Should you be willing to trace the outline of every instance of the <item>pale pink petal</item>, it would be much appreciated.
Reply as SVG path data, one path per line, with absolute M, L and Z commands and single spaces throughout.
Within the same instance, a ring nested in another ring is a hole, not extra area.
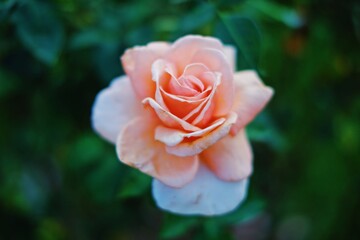
M 113 80 L 110 86 L 99 92 L 95 100 L 92 110 L 92 114 L 91 116 L 93 128 L 103 137 L 109 141 L 115 143 L 118 135 L 126 123 L 132 119 L 143 114 L 144 110 L 142 104 L 138 101 L 127 76 L 119 77 Z
M 166 151 L 171 154 L 182 157 L 188 156 L 192 156 L 200 153 L 209 147 L 228 134 L 232 125 L 236 122 L 237 115 L 233 112 L 230 112 L 225 122 L 213 131 L 193 141 L 189 142 L 182 142 L 175 146 L 166 146 Z
M 155 99 L 159 104 L 161 106 L 167 111 L 169 110 L 165 103 L 163 99 L 162 94 L 160 90 L 161 78 L 165 76 L 163 75 L 166 74 L 166 68 L 168 68 L 168 63 L 162 59 L 157 59 L 152 65 L 152 80 L 155 82 L 156 86 L 155 95 Z
M 158 104 L 154 99 L 150 98 L 146 98 L 141 102 L 144 104 L 151 107 L 152 108 L 163 123 L 165 125 L 169 127 L 175 127 L 173 128 L 183 129 L 187 131 L 197 131 L 202 129 L 200 128 L 199 128 L 187 122 L 171 113 Z
M 224 46 L 224 47 L 223 51 L 229 64 L 230 64 L 232 71 L 233 72 L 235 72 L 236 68 L 236 50 L 233 46 L 229 45 L 228 45 Z
M 119 135 L 116 146 L 118 156 L 121 161 L 126 164 L 136 168 L 145 173 L 152 176 L 167 185 L 173 187 L 181 187 L 190 182 L 194 177 L 198 169 L 199 162 L 197 156 L 182 158 L 171 155 L 166 152 L 163 144 L 153 139 L 155 126 L 159 123 L 154 122 L 150 119 L 142 117 L 138 117 L 130 122 Z
M 219 178 L 225 181 L 238 181 L 245 178 L 249 177 L 252 171 L 252 152 L 247 138 L 244 129 L 235 136 L 229 135 L 220 140 L 210 147 L 202 152 L 200 156 L 201 161 L 205 163 L 211 171 L 215 173 Z
M 233 103 L 234 95 L 233 72 L 230 65 L 223 52 L 213 49 L 201 49 L 195 54 L 191 61 L 194 63 L 200 62 L 204 64 L 213 72 L 217 72 L 221 73 L 221 83 L 218 88 L 214 97 L 215 107 L 213 115 L 216 117 L 223 116 L 229 113 L 231 109 Z
M 183 37 L 174 42 L 166 58 L 172 62 L 177 66 L 178 70 L 182 72 L 189 63 L 191 63 L 191 60 L 196 52 L 201 49 L 206 48 L 217 49 L 221 51 L 223 50 L 222 44 L 218 39 L 210 37 L 206 37 L 193 35 L 190 35 Z
M 252 121 L 255 116 L 262 110 L 271 98 L 273 94 L 273 89 L 264 85 L 261 81 L 256 72 L 250 70 L 246 71 L 237 72 L 234 77 L 235 89 L 235 93 L 234 104 L 231 110 L 238 114 L 238 118 L 236 124 L 234 124 L 231 130 L 231 134 L 234 135 L 241 129 L 245 127 L 248 123 Z
M 171 45 L 161 42 L 157 43 L 153 43 L 146 46 L 139 47 L 135 47 L 127 50 L 121 58 L 122 65 L 126 73 L 129 77 L 132 83 L 132 85 L 137 95 L 141 99 L 148 97 L 153 97 L 155 90 L 155 84 L 152 79 L 151 67 L 154 61 L 161 57 L 167 52 Z
M 161 56 L 165 56 L 170 48 L 170 43 L 162 41 L 158 41 L 156 42 L 152 42 L 146 45 L 146 47 L 147 47 Z
M 201 130 L 193 132 L 190 133 L 178 130 L 165 127 L 160 125 L 161 126 L 156 127 L 155 134 L 155 139 L 161 142 L 162 142 L 168 146 L 174 146 L 178 144 L 184 140 L 186 138 L 196 137 L 200 137 L 210 132 L 224 123 L 226 119 L 224 118 L 220 118 L 213 123 L 211 124 L 207 127 Z
M 157 180 L 153 180 L 152 189 L 153 196 L 157 205 L 161 208 L 167 211 L 178 214 L 188 215 L 192 215 L 196 214 L 209 216 L 214 215 L 218 215 L 227 213 L 238 207 L 244 200 L 246 198 L 248 185 L 248 179 L 234 182 L 223 181 L 214 176 L 214 174 L 201 164 L 193 181 L 181 188 L 173 188 L 166 185 Z

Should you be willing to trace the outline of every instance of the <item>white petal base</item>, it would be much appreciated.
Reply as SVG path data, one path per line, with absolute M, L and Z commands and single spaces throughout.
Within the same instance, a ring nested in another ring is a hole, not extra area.
M 155 179 L 153 180 L 152 187 L 152 191 L 155 201 L 160 208 L 173 213 L 185 215 L 207 215 L 207 216 L 224 214 L 233 210 L 245 199 L 248 185 L 248 178 L 237 182 L 227 182 L 219 179 L 203 165 L 201 165 L 193 181 L 181 188 L 172 188 Z

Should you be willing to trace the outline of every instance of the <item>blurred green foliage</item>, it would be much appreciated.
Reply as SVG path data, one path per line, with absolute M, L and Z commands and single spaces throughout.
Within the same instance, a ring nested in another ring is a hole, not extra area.
M 133 1 L 97 0 L 0 0 L 0 142 L 1 150 L 0 173 L 0 239 L 32 239 L 49 240 L 72 239 L 320 239 L 359 239 L 360 179 L 359 168 L 360 126 L 359 61 L 360 5 L 358 1 L 262 0 L 241 1 L 229 0 L 194 1 L 186 0 Z M 126 48 L 156 40 L 172 41 L 186 34 L 199 34 L 215 36 L 238 48 L 238 69 L 254 68 L 259 72 L 265 83 L 275 89 L 275 96 L 265 111 L 247 128 L 254 150 L 255 168 L 247 201 L 233 213 L 218 217 L 182 217 L 162 212 L 156 208 L 150 193 L 151 179 L 119 163 L 113 146 L 103 140 L 92 131 L 90 124 L 90 114 L 93 101 L 99 90 L 107 86 L 112 78 L 123 73 L 118 59 Z

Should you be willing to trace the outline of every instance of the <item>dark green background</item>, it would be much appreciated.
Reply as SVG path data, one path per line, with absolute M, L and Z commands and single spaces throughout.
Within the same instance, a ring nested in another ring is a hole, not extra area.
M 263 0 L 239 1 L 226 0 L 200 1 L 180 0 L 162 1 L 48 0 L 0 0 L 0 239 L 38 239 L 42 240 L 81 239 L 280 239 L 359 239 L 360 189 L 359 153 L 360 141 L 360 98 L 359 69 L 360 5 L 358 1 L 320 0 L 267 1 Z M 182 217 L 165 213 L 156 208 L 151 196 L 150 178 L 119 163 L 113 146 L 103 140 L 92 131 L 90 124 L 91 108 L 96 94 L 116 76 L 123 74 L 118 58 L 126 48 L 156 40 L 174 41 L 179 37 L 190 33 L 216 36 L 226 43 L 234 44 L 238 49 L 238 69 L 256 68 L 265 83 L 275 89 L 275 96 L 265 110 L 248 128 L 255 156 L 255 170 L 252 177 L 247 201 L 233 213 L 219 217 Z

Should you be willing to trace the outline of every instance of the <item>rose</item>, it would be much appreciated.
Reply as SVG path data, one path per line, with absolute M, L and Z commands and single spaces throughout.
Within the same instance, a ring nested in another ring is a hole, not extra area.
M 153 182 L 153 195 L 159 207 L 175 213 L 212 215 L 225 213 L 235 208 L 246 197 L 247 179 L 252 171 L 252 153 L 245 133 L 244 128 L 262 109 L 272 96 L 274 90 L 265 86 L 254 71 L 235 72 L 235 50 L 231 47 L 222 45 L 216 38 L 196 36 L 186 36 L 171 44 L 163 42 L 154 42 L 145 46 L 128 49 L 121 58 L 126 75 L 113 80 L 110 86 L 99 93 L 95 101 L 92 114 L 93 127 L 103 137 L 116 145 L 117 154 L 121 161 L 155 178 Z

